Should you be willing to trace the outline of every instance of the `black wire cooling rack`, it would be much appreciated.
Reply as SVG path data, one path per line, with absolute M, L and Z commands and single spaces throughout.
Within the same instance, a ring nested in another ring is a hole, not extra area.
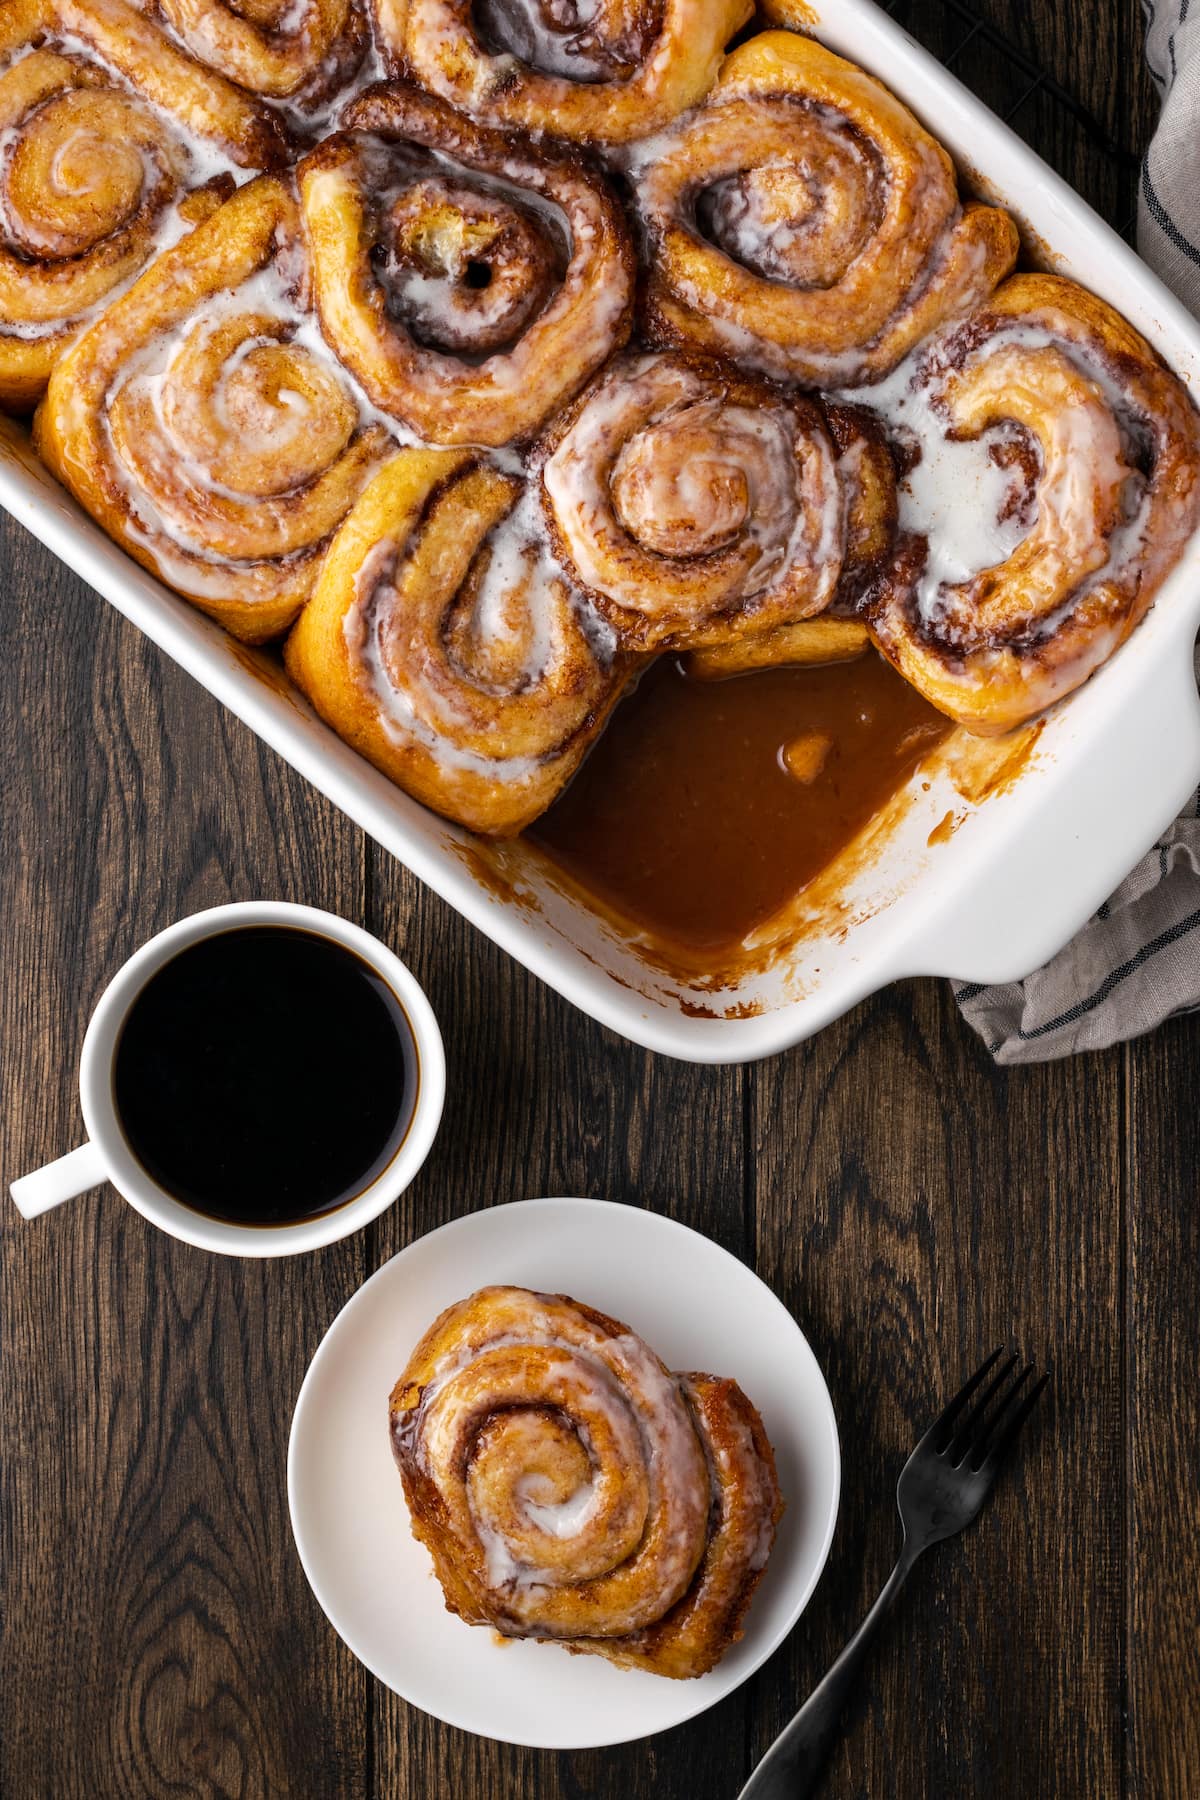
M 967 0 L 942 0 L 938 7 L 925 0 L 877 0 L 881 7 L 921 41 L 927 43 L 945 66 L 953 70 L 1043 156 L 1060 166 L 1070 160 L 1061 150 L 1074 132 L 1105 158 L 1113 179 L 1113 205 L 1107 208 L 1111 222 L 1130 243 L 1134 242 L 1140 154 L 1128 141 L 1118 140 L 1093 112 Z M 1049 140 L 1059 147 L 1059 154 L 1052 153 Z M 936 27 L 937 42 L 931 39 L 931 25 Z

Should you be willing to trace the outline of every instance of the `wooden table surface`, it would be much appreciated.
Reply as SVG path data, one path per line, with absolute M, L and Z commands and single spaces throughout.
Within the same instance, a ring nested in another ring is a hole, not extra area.
M 858 1621 L 898 1548 L 892 1493 L 901 1460 L 931 1410 L 983 1351 L 1011 1335 L 1057 1371 L 1039 1437 L 978 1527 L 921 1568 L 879 1654 L 828 1777 L 829 1795 L 1007 1799 L 1200 1794 L 1200 1385 L 1196 1380 L 1200 1019 L 1185 1019 L 1134 1045 L 1065 1064 L 996 1070 L 938 983 L 907 983 L 876 996 L 803 1048 L 753 1069 L 692 1069 L 631 1048 L 548 992 L 430 895 L 17 527 L 1 525 L 3 846 L 3 1182 L 79 1141 L 76 1065 L 88 1012 L 114 970 L 145 937 L 187 911 L 266 895 L 311 902 L 358 920 L 399 949 L 425 985 L 446 1029 L 450 1083 L 445 1121 L 431 1160 L 400 1205 L 350 1241 L 300 1260 L 235 1263 L 171 1242 L 106 1190 L 29 1225 L 2 1209 L 2 1546 L 4 1562 L 0 1790 L 10 1800 L 194 1796 L 467 1800 L 725 1800 Z M 741 1690 L 691 1725 L 626 1749 L 555 1755 L 497 1746 L 435 1724 L 370 1679 L 333 1634 L 308 1589 L 290 1539 L 283 1474 L 292 1400 L 327 1324 L 369 1273 L 415 1236 L 467 1210 L 537 1193 L 597 1193 L 666 1212 L 709 1234 L 757 1268 L 796 1314 L 826 1371 L 840 1423 L 845 1472 L 841 1515 L 828 1570 L 794 1639 Z M 980 0 L 979 9 L 1103 121 L 1096 133 L 1043 86 L 1016 114 L 1017 126 L 1119 227 L 1132 211 L 1134 159 L 1153 118 L 1133 0 Z M 979 33 L 956 66 L 1000 110 L 1018 100 L 1028 80 Z M 903 15 L 942 55 L 968 32 L 960 5 L 920 0 Z

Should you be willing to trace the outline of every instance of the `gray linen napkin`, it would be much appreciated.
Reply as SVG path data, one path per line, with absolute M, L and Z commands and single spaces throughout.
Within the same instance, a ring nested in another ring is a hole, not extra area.
M 999 1064 L 1042 1061 L 1109 1045 L 1147 1032 L 1168 1017 L 1200 1006 L 1200 798 L 1199 794 L 1075 938 L 1050 962 L 1018 982 L 1002 985 L 957 984 L 953 991 L 963 1013 Z M 1147 24 L 1147 60 L 1163 99 L 1160 121 L 1144 163 L 1139 199 L 1138 244 L 1141 255 L 1192 310 L 1200 315 L 1200 0 L 1142 0 Z

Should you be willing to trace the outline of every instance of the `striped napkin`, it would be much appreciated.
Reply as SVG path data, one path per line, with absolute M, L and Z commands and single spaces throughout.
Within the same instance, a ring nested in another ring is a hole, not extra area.
M 1022 981 L 1001 985 L 956 984 L 953 991 L 963 1013 L 999 1064 L 1040 1061 L 1107 1046 L 1151 1030 L 1169 1016 L 1200 1007 L 1200 795 L 1194 795 L 1179 818 L 1065 949 Z M 1147 27 L 1146 55 L 1162 100 L 1160 120 L 1144 163 L 1139 197 L 1138 246 L 1143 257 L 1194 313 L 1200 314 L 1200 0 L 1142 0 Z

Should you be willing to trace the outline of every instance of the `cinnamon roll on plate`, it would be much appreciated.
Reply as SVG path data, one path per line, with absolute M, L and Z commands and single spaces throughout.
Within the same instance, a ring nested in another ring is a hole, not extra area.
M 319 1601 L 346 1641 L 382 1681 L 416 1705 L 463 1728 L 516 1743 L 572 1748 L 637 1738 L 681 1722 L 726 1696 L 774 1650 L 802 1612 L 826 1559 L 838 1505 L 838 1437 L 826 1384 L 794 1317 L 751 1270 L 701 1234 L 637 1205 L 559 1198 L 483 1207 L 408 1245 L 352 1298 L 319 1347 L 295 1405 L 288 1461 L 289 1500 L 301 1560 Z M 585 1283 L 594 1305 L 563 1297 Z
M 390 1396 L 390 1434 L 417 1537 L 429 1550 L 450 1611 L 509 1637 L 535 1637 L 678 1680 L 705 1674 L 736 1640 L 772 1547 L 783 1506 L 771 1447 L 757 1411 L 735 1382 L 703 1374 L 672 1375 L 631 1328 L 563 1295 L 489 1286 L 444 1311 L 418 1344 Z

